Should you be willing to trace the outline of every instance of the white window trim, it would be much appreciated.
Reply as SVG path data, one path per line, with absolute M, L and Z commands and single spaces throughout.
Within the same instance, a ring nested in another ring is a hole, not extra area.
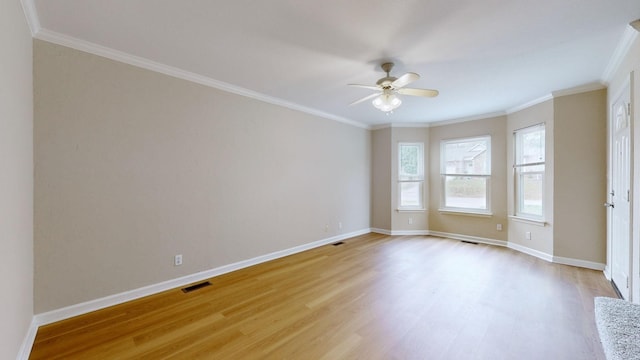
M 490 212 L 484 211 L 473 211 L 465 209 L 448 208 L 444 209 L 445 208 L 441 208 L 437 210 L 442 214 L 455 215 L 469 216 L 476 217 L 492 217 L 493 213 L 489 211 Z
M 425 173 L 424 158 L 425 160 L 424 151 L 424 143 L 420 142 L 398 142 L 397 147 L 397 159 L 398 163 L 397 170 L 397 200 L 398 204 L 397 211 L 402 212 L 416 211 L 417 212 L 425 211 L 426 209 Z M 406 180 L 400 179 L 401 157 L 401 152 L 400 150 L 401 146 L 418 146 L 420 150 L 418 156 L 418 164 L 419 174 L 421 174 L 421 178 L 417 179 L 410 179 Z M 421 201 L 421 206 L 401 206 L 401 185 L 404 183 L 420 183 Z
M 538 219 L 534 219 L 532 218 L 513 215 L 509 215 L 508 218 L 517 222 L 525 223 L 526 224 L 539 226 L 543 227 L 547 225 L 548 224 L 543 218 L 542 220 Z
M 446 168 L 444 159 L 445 155 L 444 149 L 446 144 L 458 142 L 469 142 L 477 140 L 487 140 L 487 151 L 489 152 L 488 165 L 492 173 L 491 150 L 491 135 L 484 135 L 482 136 L 478 136 L 458 138 L 454 139 L 442 140 L 440 144 L 440 176 L 441 180 L 440 189 L 440 207 L 438 211 L 443 214 L 462 215 L 486 217 L 492 216 L 491 191 L 491 174 L 464 174 L 446 173 L 445 167 Z M 450 207 L 445 206 L 446 200 L 445 182 L 447 176 L 470 177 L 481 177 L 486 179 L 486 209 Z
M 537 124 L 518 129 L 513 131 L 513 190 L 514 192 L 513 215 L 509 215 L 509 218 L 519 222 L 527 223 L 533 225 L 542 226 L 546 226 L 547 223 L 545 219 L 546 207 L 545 195 L 546 193 L 546 173 L 547 169 L 546 164 L 546 142 L 545 145 L 545 161 L 532 163 L 522 164 L 517 163 L 518 146 L 517 135 L 535 131 L 541 128 L 545 130 L 545 140 L 546 138 L 546 128 L 545 123 L 539 123 Z M 537 215 L 528 213 L 520 212 L 520 195 L 519 191 L 520 187 L 520 169 L 527 167 L 539 166 L 544 164 L 544 171 L 540 171 L 526 172 L 529 174 L 538 174 L 543 175 L 542 188 L 541 211 L 541 215 Z

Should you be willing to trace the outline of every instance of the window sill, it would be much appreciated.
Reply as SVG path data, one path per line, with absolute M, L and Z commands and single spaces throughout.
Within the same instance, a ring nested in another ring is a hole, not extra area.
M 399 208 L 395 210 L 398 212 L 424 212 L 427 210 L 425 209 L 409 209 Z
M 539 220 L 522 217 L 519 216 L 509 215 L 508 218 L 517 222 L 533 225 L 543 227 L 547 225 L 547 222 L 543 220 Z
M 438 210 L 441 214 L 454 215 L 466 216 L 479 217 L 483 217 L 488 218 L 493 216 L 493 213 L 489 212 L 472 211 L 468 210 L 464 210 L 444 209 L 438 209 Z

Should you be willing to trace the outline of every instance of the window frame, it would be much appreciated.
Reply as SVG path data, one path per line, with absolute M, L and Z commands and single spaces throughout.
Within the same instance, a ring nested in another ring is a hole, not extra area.
M 546 160 L 546 128 L 545 123 L 540 123 L 518 129 L 513 131 L 513 185 L 514 183 L 513 217 L 538 222 L 544 222 L 546 210 Z M 542 130 L 545 138 L 543 145 L 543 149 L 544 157 L 543 161 L 524 163 L 519 163 L 519 159 L 520 147 L 523 146 L 518 139 L 524 134 Z M 541 206 L 540 215 L 531 213 L 524 212 L 524 192 L 521 192 L 523 179 L 525 175 L 537 175 L 541 176 Z M 542 166 L 542 170 L 538 170 L 522 171 L 523 169 L 539 167 Z
M 440 176 L 441 180 L 440 189 L 440 206 L 439 211 L 445 213 L 455 213 L 477 215 L 492 215 L 491 192 L 492 174 L 491 143 L 492 138 L 490 134 L 485 135 L 465 137 L 441 140 L 440 143 Z M 485 141 L 487 158 L 486 156 L 488 174 L 479 174 L 449 173 L 446 169 L 446 148 L 447 144 L 472 142 L 481 140 Z M 456 177 L 481 178 L 485 180 L 485 208 L 464 207 L 452 206 L 447 206 L 446 185 L 447 177 Z
M 424 142 L 398 142 L 397 149 L 397 159 L 398 163 L 397 172 L 397 211 L 425 211 L 425 192 L 424 185 L 425 181 L 424 150 Z M 415 178 L 402 176 L 402 146 L 418 146 L 417 162 L 418 174 Z M 420 204 L 415 206 L 402 205 L 402 184 L 416 183 L 419 187 L 419 198 Z

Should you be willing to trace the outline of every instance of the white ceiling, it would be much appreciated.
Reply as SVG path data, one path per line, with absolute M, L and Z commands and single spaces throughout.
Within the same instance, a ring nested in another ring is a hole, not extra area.
M 264 99 L 338 119 L 344 119 L 370 126 L 389 123 L 427 123 L 500 113 L 556 91 L 592 83 L 606 83 L 605 71 L 630 22 L 640 17 L 640 1 L 634 0 L 327 0 L 320 1 L 288 0 L 255 1 L 175 0 L 28 0 L 35 8 L 36 37 L 87 49 L 93 47 L 123 53 L 198 75 L 211 81 Z M 403 105 L 391 115 L 385 115 L 366 102 L 353 106 L 347 104 L 371 93 L 368 89 L 348 87 L 348 83 L 372 84 L 384 75 L 379 64 L 384 60 L 397 62 L 392 75 L 398 76 L 410 70 L 423 76 L 410 87 L 439 89 L 441 95 L 433 99 L 403 96 Z

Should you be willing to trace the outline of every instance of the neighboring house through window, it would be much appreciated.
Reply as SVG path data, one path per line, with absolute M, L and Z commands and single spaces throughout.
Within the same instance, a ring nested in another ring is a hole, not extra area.
M 491 168 L 491 139 L 489 135 L 479 137 L 445 140 L 441 142 L 441 171 L 442 187 L 441 210 L 450 211 L 482 213 L 490 213 L 490 190 Z

